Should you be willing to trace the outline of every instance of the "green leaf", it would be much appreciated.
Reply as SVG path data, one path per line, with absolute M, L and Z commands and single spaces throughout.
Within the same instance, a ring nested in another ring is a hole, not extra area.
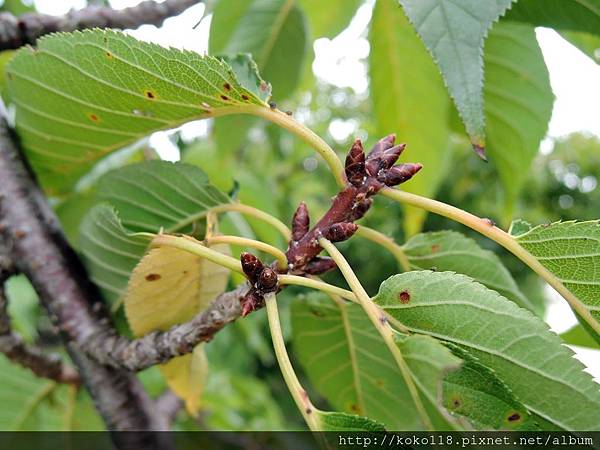
M 413 332 L 426 334 L 455 344 L 469 351 L 483 364 L 496 372 L 512 391 L 533 414 L 551 423 L 554 427 L 569 430 L 591 430 L 600 428 L 600 390 L 589 374 L 583 372 L 584 366 L 573 358 L 573 354 L 544 323 L 533 315 L 468 277 L 448 272 L 413 271 L 391 277 L 382 284 L 374 300 L 393 318 Z
M 358 7 L 362 2 L 362 0 L 329 0 L 325 2 L 318 0 L 299 0 L 300 5 L 307 16 L 310 27 L 311 34 L 314 39 L 322 37 L 333 38 L 346 28 L 354 15 Z
M 388 429 L 399 430 L 423 429 L 409 392 L 398 368 L 385 345 L 365 314 L 358 305 L 348 304 L 336 304 L 322 294 L 316 294 L 292 303 L 292 316 L 293 342 L 295 353 L 312 383 L 336 410 L 368 417 L 384 424 Z M 395 411 L 403 411 L 397 415 Z
M 552 112 L 554 97 L 550 84 L 548 72 L 532 26 L 514 23 L 507 23 L 503 21 L 493 27 L 485 44 L 485 83 L 484 88 L 487 142 L 490 159 L 497 169 L 504 187 L 506 216 L 512 217 L 512 207 L 523 185 L 528 178 L 531 164 L 538 151 L 540 142 L 545 135 Z
M 96 200 L 94 189 L 80 192 L 74 192 L 67 196 L 64 200 L 54 207 L 55 212 L 61 223 L 62 228 L 68 238 L 70 245 L 77 249 L 79 248 L 79 227 L 84 216 L 94 205 Z
M 498 0 L 491 2 L 475 0 L 399 0 L 406 14 L 438 65 L 450 94 L 454 101 L 475 149 L 481 152 L 485 146 L 483 84 L 484 77 L 483 66 L 483 47 L 485 38 L 493 23 L 510 7 L 512 0 Z
M 493 370 L 483 365 L 473 356 L 463 349 L 447 343 L 454 353 L 463 360 L 463 364 L 459 370 L 449 373 L 444 380 L 443 386 L 444 394 L 444 406 L 453 413 L 467 418 L 476 429 L 485 430 L 534 430 L 538 429 L 533 419 L 525 407 Z
M 534 256 L 542 265 L 556 276 L 561 282 L 590 312 L 595 321 L 600 322 L 600 220 L 582 222 L 558 222 L 547 225 L 540 225 L 526 232 L 515 237 L 516 241 L 526 250 Z M 596 339 L 600 339 L 599 335 L 590 330 Z
M 600 344 L 595 340 L 591 336 L 582 325 L 578 324 L 566 331 L 561 334 L 560 333 L 560 337 L 566 344 L 584 347 L 587 347 L 600 350 Z
M 241 374 L 225 368 L 212 366 L 208 378 L 208 383 L 203 396 L 203 405 L 205 413 L 202 420 L 209 429 L 218 430 L 246 431 L 251 430 L 285 430 L 285 421 L 281 409 L 272 392 L 271 387 L 267 380 L 256 377 L 246 373 Z
M 4 287 L 8 303 L 8 312 L 11 322 L 11 327 L 22 337 L 25 342 L 32 343 L 38 339 L 38 321 L 42 313 L 40 307 L 38 294 L 25 275 L 14 275 L 5 282 Z
M 5 103 L 7 99 L 6 95 L 7 93 L 8 82 L 6 72 L 6 67 L 9 62 L 16 52 L 13 50 L 5 50 L 0 52 L 0 94 Z
M 60 385 L 52 381 L 37 377 L 27 369 L 11 363 L 4 355 L 0 355 L 0 405 L 0 430 L 7 431 L 50 431 L 103 430 L 102 422 L 87 396 L 84 392 L 77 393 L 73 386 Z
M 482 249 L 475 241 L 457 232 L 451 231 L 442 231 L 416 235 L 405 243 L 403 248 L 413 269 L 428 269 L 440 271 L 451 271 L 466 275 L 481 283 L 519 305 L 533 311 L 537 311 L 535 307 L 522 293 L 510 273 L 504 266 L 496 254 L 490 251 Z
M 293 0 L 219 0 L 214 8 L 209 37 L 209 53 L 215 54 L 251 53 L 262 75 L 272 83 L 275 88 L 275 95 L 278 100 L 289 96 L 298 84 L 305 58 L 308 44 L 306 25 L 306 20 L 302 11 Z
M 382 424 L 368 418 L 360 416 L 337 412 L 332 412 L 316 411 L 318 419 L 320 431 L 328 431 L 332 432 L 349 431 L 376 432 L 380 432 L 385 431 L 385 427 Z
M 433 423 L 436 430 L 452 430 L 457 429 L 452 419 L 444 408 L 443 389 L 443 380 L 448 374 L 460 368 L 462 360 L 454 355 L 438 341 L 430 336 L 420 335 L 414 335 L 404 338 L 399 338 L 398 346 L 410 370 L 416 384 L 425 399 L 424 404 L 430 417 L 434 419 Z
M 229 197 L 211 184 L 206 174 L 194 165 L 161 161 L 150 161 L 143 163 L 131 165 L 110 172 L 99 181 L 97 196 L 101 200 L 107 201 L 117 209 L 124 225 L 132 230 L 138 231 L 157 232 L 162 228 L 167 232 L 190 231 L 195 221 L 202 219 L 210 208 L 230 202 Z
M 448 122 L 450 107 L 450 103 L 440 75 L 427 51 L 414 32 L 395 0 L 377 0 L 373 15 L 369 37 L 371 48 L 369 63 L 372 96 L 378 134 L 385 135 L 395 132 L 403 142 L 409 143 L 405 155 L 408 160 L 423 163 L 423 169 L 409 182 L 403 185 L 404 190 L 426 196 L 434 195 L 447 169 L 450 155 Z M 409 235 L 420 231 L 426 213 L 420 209 L 406 208 L 404 226 Z
M 242 71 L 211 56 L 202 56 L 193 52 L 168 49 L 110 30 L 94 30 L 81 32 L 54 34 L 40 39 L 36 48 L 29 47 L 21 49 L 7 67 L 9 100 L 16 105 L 16 126 L 29 160 L 50 192 L 65 191 L 97 161 L 106 154 L 130 144 L 154 131 L 176 127 L 191 120 L 243 112 L 252 107 L 266 107 L 265 101 L 270 95 L 270 87 L 255 74 L 240 81 L 235 76 Z
M 561 30 L 583 31 L 596 34 L 600 34 L 600 0 L 519 0 L 506 15 L 506 19 L 511 20 L 525 22 L 537 26 L 549 27 Z
M 201 223 L 208 209 L 229 202 L 229 198 L 209 183 L 207 177 L 199 168 L 185 164 L 160 161 L 152 161 L 132 165 L 110 172 L 99 181 L 98 198 L 107 202 L 93 208 L 85 217 L 80 228 L 80 241 L 81 251 L 92 279 L 102 290 L 111 303 L 115 303 L 124 293 L 131 272 L 146 251 L 149 241 L 147 237 L 135 236 L 133 232 L 146 232 L 157 233 L 161 228 L 170 232 L 193 232 L 196 223 Z
M 596 63 L 600 63 L 600 36 L 589 33 L 569 31 L 559 32 L 561 36 L 589 57 Z
M 32 2 L 25 2 L 22 0 L 4 0 L 0 8 L 1 11 L 7 11 L 17 16 L 27 13 L 34 12 L 36 11 L 35 6 Z
M 512 221 L 510 226 L 508 232 L 511 236 L 517 236 L 525 233 L 532 229 L 533 225 L 528 222 L 521 219 L 517 219 Z
M 90 210 L 82 222 L 80 230 L 80 250 L 91 280 L 100 288 L 104 297 L 114 306 L 118 305 L 121 298 L 125 291 L 130 274 L 146 251 L 151 239 L 146 237 L 136 236 L 122 225 L 117 212 L 111 205 L 105 203 L 96 206 Z

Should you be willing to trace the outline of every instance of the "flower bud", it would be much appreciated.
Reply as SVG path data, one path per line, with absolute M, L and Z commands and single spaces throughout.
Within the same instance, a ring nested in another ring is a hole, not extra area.
M 336 223 L 330 226 L 324 234 L 325 238 L 332 242 L 337 242 L 344 241 L 348 239 L 357 231 L 358 227 L 356 224 L 348 222 L 339 222 L 341 223 Z
M 294 214 L 292 221 L 292 241 L 299 241 L 309 231 L 310 221 L 308 210 L 305 202 L 301 202 Z
M 244 317 L 256 310 L 261 308 L 264 304 L 264 298 L 255 292 L 255 291 L 250 290 L 240 301 L 242 309 L 242 317 Z
M 383 182 L 388 186 L 394 186 L 403 183 L 411 178 L 422 168 L 422 164 L 405 163 L 393 167 L 386 172 L 384 178 Z
M 382 158 L 376 157 L 378 158 L 368 158 L 366 161 L 365 166 L 365 170 L 368 176 L 372 177 L 376 177 L 379 172 L 383 167 L 383 163 L 381 159 Z
M 241 265 L 244 272 L 247 277 L 252 283 L 256 283 L 258 281 L 260 274 L 264 271 L 264 266 L 260 260 L 255 256 L 251 253 L 243 252 L 240 256 Z
M 349 182 L 355 186 L 359 186 L 363 181 L 366 174 L 365 169 L 365 154 L 360 139 L 356 139 L 349 152 L 346 158 L 345 165 L 345 173 Z
M 400 144 L 384 151 L 381 156 L 381 160 L 383 168 L 387 169 L 392 167 L 399 157 L 405 148 L 407 144 Z
M 319 275 L 334 269 L 337 267 L 335 261 L 328 257 L 314 257 L 304 268 L 304 272 L 310 275 Z
M 372 198 L 365 198 L 354 205 L 352 209 L 352 220 L 354 221 L 358 220 L 363 217 L 372 205 Z
M 276 288 L 278 281 L 278 277 L 276 272 L 272 269 L 266 266 L 261 273 L 257 282 L 257 287 L 261 290 L 267 292 L 272 291 Z
M 391 134 L 381 139 L 374 145 L 369 153 L 368 158 L 369 159 L 379 158 L 385 150 L 389 149 L 389 148 L 393 147 L 395 140 L 396 136 L 395 134 Z

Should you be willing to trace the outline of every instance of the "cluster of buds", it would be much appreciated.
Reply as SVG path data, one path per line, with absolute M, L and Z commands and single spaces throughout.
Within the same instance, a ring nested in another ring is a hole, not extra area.
M 251 285 L 251 289 L 241 300 L 242 312 L 242 316 L 246 316 L 253 311 L 261 308 L 264 304 L 264 295 L 278 290 L 278 280 L 277 273 L 271 268 L 265 265 L 255 256 L 250 253 L 243 252 L 240 257 L 242 268 Z
M 395 141 L 395 135 L 393 134 L 383 138 L 376 143 L 371 150 L 368 155 L 365 155 L 360 139 L 356 139 L 347 156 L 345 166 L 345 171 L 346 177 L 349 183 L 357 187 L 363 185 L 368 177 L 376 180 L 386 186 L 394 186 L 403 183 L 411 178 L 422 168 L 422 164 L 406 163 L 395 165 L 396 162 L 406 146 L 405 144 L 394 145 Z
M 288 267 L 286 272 L 301 275 L 319 275 L 337 267 L 332 258 L 317 256 L 323 250 L 318 241 L 322 237 L 332 242 L 340 242 L 349 239 L 359 228 L 354 222 L 363 217 L 372 204 L 372 197 L 384 187 L 398 185 L 408 180 L 422 168 L 421 164 L 406 163 L 395 165 L 406 144 L 395 145 L 395 135 L 389 135 L 378 141 L 366 156 L 361 141 L 357 139 L 352 146 L 346 158 L 345 173 L 348 183 L 334 198 L 330 207 L 320 220 L 311 229 L 308 208 L 302 201 L 293 215 L 291 238 L 287 252 Z M 253 255 L 243 252 L 241 259 L 243 269 L 252 287 L 246 296 L 241 300 L 243 316 L 263 306 L 265 294 L 278 290 L 277 272 L 271 268 L 266 266 Z
M 307 237 L 313 246 L 318 247 L 316 240 L 321 236 L 333 242 L 338 242 L 346 240 L 352 236 L 357 230 L 358 226 L 350 222 L 334 222 L 316 230 L 310 231 L 310 219 L 308 209 L 305 203 L 301 202 L 294 214 L 292 221 L 292 240 L 290 247 L 297 246 L 299 242 Z M 301 272 L 310 275 L 319 275 L 334 269 L 337 267 L 334 261 L 328 257 L 309 256 L 302 254 L 299 259 L 294 259 L 290 268 L 294 268 L 301 267 Z

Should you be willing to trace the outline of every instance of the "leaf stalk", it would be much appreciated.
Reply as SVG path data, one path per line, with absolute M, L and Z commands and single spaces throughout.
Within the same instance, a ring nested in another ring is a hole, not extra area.
M 413 379 L 409 368 L 399 348 L 396 344 L 393 334 L 393 331 L 384 312 L 372 301 L 347 261 L 338 249 L 328 240 L 322 238 L 318 240 L 320 244 L 335 261 L 351 289 L 354 293 L 359 303 L 383 339 L 398 366 L 413 400 L 418 413 L 425 427 L 429 430 L 433 430 L 433 426 L 426 412 Z

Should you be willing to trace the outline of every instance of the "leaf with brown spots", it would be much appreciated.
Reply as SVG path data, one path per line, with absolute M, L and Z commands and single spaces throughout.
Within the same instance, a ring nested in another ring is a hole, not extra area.
M 410 262 L 411 269 L 427 269 L 439 271 L 451 271 L 463 274 L 471 277 L 490 288 L 495 290 L 505 297 L 519 305 L 535 312 L 541 316 L 543 312 L 543 306 L 531 302 L 521 291 L 514 280 L 510 272 L 506 269 L 497 255 L 490 251 L 482 248 L 472 239 L 458 232 L 452 231 L 440 231 L 417 234 L 410 239 L 402 246 Z
M 452 354 L 440 341 L 429 336 L 415 334 L 409 337 L 397 335 L 397 344 L 408 366 L 422 397 L 424 405 L 436 430 L 453 430 L 460 429 L 458 423 L 448 412 L 444 407 L 443 380 L 449 374 L 455 373 L 462 365 L 461 359 Z
M 398 367 L 381 337 L 361 308 L 356 304 L 337 303 L 322 295 L 315 294 L 292 303 L 293 340 L 295 353 L 312 383 L 337 411 L 366 416 L 385 425 L 388 430 L 411 430 L 424 429 L 411 396 Z M 449 429 L 446 418 L 436 410 L 438 406 L 433 406 L 427 411 L 438 429 Z
M 444 405 L 452 413 L 465 418 L 474 428 L 484 430 L 509 430 L 534 431 L 539 429 L 534 420 L 525 407 L 503 381 L 499 377 L 496 372 L 480 363 L 475 357 L 459 347 L 447 344 L 456 356 L 463 360 L 463 364 L 459 369 L 448 374 L 443 382 Z
M 69 33 L 55 33 L 38 40 L 36 49 L 29 47 L 21 49 L 7 65 L 8 81 L 8 101 L 16 107 L 16 128 L 29 161 L 47 190 L 54 193 L 64 193 L 102 157 L 133 143 L 158 130 L 174 128 L 193 120 L 229 114 L 252 113 L 268 107 L 266 102 L 270 97 L 270 85 L 261 79 L 249 55 L 241 55 L 235 59 L 235 68 L 222 59 L 147 43 L 117 31 L 96 29 Z
M 551 427 L 567 430 L 591 430 L 600 429 L 600 387 L 585 370 L 585 366 L 573 358 L 573 352 L 563 344 L 559 337 L 550 331 L 545 323 L 531 313 L 468 277 L 450 272 L 410 271 L 390 278 L 383 283 L 374 301 L 389 314 L 391 324 L 402 324 L 404 330 L 428 335 L 460 347 L 476 357 L 480 363 L 493 370 L 512 392 L 532 414 L 535 421 L 546 421 Z M 407 304 L 398 303 L 398 294 L 405 290 L 410 291 L 411 301 Z

